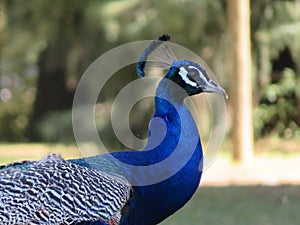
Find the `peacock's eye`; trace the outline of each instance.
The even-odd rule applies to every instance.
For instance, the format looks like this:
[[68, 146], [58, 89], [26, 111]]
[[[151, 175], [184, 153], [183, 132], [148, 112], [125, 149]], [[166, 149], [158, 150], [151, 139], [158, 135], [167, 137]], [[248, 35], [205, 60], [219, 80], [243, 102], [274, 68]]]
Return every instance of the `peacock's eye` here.
[[197, 83], [196, 79], [194, 78], [197, 76], [197, 72], [193, 70], [189, 71], [189, 73], [187, 75], [188, 79], [189, 79], [193, 82]]

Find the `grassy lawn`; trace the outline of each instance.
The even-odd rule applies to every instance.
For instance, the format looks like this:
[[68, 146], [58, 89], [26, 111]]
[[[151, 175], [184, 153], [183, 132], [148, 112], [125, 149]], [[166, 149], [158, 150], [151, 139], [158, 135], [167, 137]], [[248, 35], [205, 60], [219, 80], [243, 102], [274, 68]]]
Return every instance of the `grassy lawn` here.
[[294, 225], [300, 224], [300, 186], [240, 186], [212, 187], [206, 186], [204, 187], [200, 187], [196, 194], [186, 206], [168, 219], [161, 223], [163, 225], [246, 225]]
[[[251, 185], [245, 186], [207, 186], [209, 183], [205, 186], [201, 186], [198, 191], [189, 203], [177, 213], [160, 224], [165, 225], [284, 225], [295, 225], [300, 224], [300, 185], [260, 186], [255, 186]], [[238, 169], [242, 169], [231, 162], [228, 152], [222, 152], [214, 164], [203, 178], [207, 180], [210, 176], [220, 182], [226, 175], [229, 181], [233, 178], [228, 176], [233, 174], [240, 181], [245, 178], [245, 172], [252, 174], [264, 174], [268, 178], [286, 171], [283, 176], [293, 173], [297, 176], [299, 173], [299, 161], [294, 161], [295, 158], [299, 159], [299, 150], [292, 145], [289, 150], [282, 153], [282, 151], [263, 151], [264, 161], [260, 159], [255, 161], [257, 164], [251, 165], [250, 170], [242, 170], [241, 173], [236, 173]], [[61, 154], [65, 159], [82, 157], [76, 146], [72, 145], [54, 144], [0, 144], [0, 164], [25, 159], [39, 159], [51, 152], [55, 152]], [[283, 147], [274, 144], [274, 149]], [[260, 143], [263, 148], [267, 143]], [[251, 175], [248, 179], [252, 179]]]
[[63, 156], [63, 158], [69, 159], [70, 158], [77, 158], [81, 156], [80, 152], [79, 151], [75, 145], [52, 144], [2, 144], [4, 143], [0, 144], [0, 165], [3, 164], [10, 162], [22, 160], [26, 160], [30, 159], [31, 160], [40, 159], [44, 156], [50, 153], [57, 153]]

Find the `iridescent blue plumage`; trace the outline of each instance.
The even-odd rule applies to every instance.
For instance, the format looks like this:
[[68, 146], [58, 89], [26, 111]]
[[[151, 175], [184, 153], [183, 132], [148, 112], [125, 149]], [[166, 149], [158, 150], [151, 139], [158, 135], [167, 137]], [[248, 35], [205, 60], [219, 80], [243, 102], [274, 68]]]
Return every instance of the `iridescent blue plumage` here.
[[[138, 64], [137, 71], [142, 78], [145, 75], [144, 70], [152, 53], [151, 62], [154, 62], [156, 66], [163, 69], [168, 68], [168, 72], [161, 81], [156, 90], [155, 105], [155, 109], [153, 117], [150, 123], [149, 136], [148, 142], [143, 151], [122, 151], [116, 152], [106, 155], [99, 155], [85, 159], [73, 160], [72, 162], [82, 165], [87, 163], [90, 168], [103, 169], [101, 162], [103, 160], [113, 163], [114, 172], [117, 167], [118, 173], [122, 174], [133, 185], [133, 195], [129, 202], [129, 210], [122, 216], [120, 225], [153, 225], [157, 224], [181, 208], [193, 195], [199, 184], [202, 172], [202, 164], [203, 156], [199, 133], [195, 123], [189, 111], [183, 102], [185, 97], [203, 92], [215, 92], [226, 96], [226, 92], [208, 77], [204, 69], [196, 63], [186, 60], [177, 61], [169, 47], [163, 42], [169, 40], [169, 36], [163, 35], [157, 40], [152, 42], [144, 51]], [[150, 146], [156, 146], [156, 141], [163, 139], [157, 147], [153, 148]], [[164, 49], [165, 56], [162, 56], [162, 52], [157, 49], [160, 48]], [[144, 169], [140, 166], [148, 167], [152, 165], [151, 170]], [[161, 62], [154, 58], [159, 55]], [[138, 170], [131, 166], [138, 166]], [[160, 134], [159, 136], [150, 134]]]
[[[101, 155], [93, 157], [87, 159], [75, 160], [75, 163], [85, 163], [89, 164], [91, 168], [99, 168], [101, 160], [110, 158], [120, 168], [120, 172], [124, 175], [129, 182], [137, 184], [139, 183], [143, 184], [148, 179], [157, 179], [165, 174], [174, 174], [174, 175], [160, 182], [145, 186], [134, 185], [133, 190], [133, 196], [130, 201], [130, 211], [121, 218], [121, 224], [132, 225], [138, 224], [143, 225], [158, 223], [179, 209], [188, 201], [195, 191], [200, 181], [201, 173], [202, 150], [197, 128], [190, 113], [181, 101], [174, 100], [172, 95], [165, 91], [164, 83], [158, 87], [158, 92], [162, 91], [165, 98], [175, 102], [173, 106], [167, 101], [156, 96], [154, 118], [160, 117], [167, 126], [165, 137], [160, 145], [156, 149], [145, 151], [123, 151], [111, 153], [110, 155]], [[153, 167], [151, 171], [145, 171], [141, 170], [135, 171], [123, 165], [120, 165], [119, 161], [132, 165], [141, 166], [146, 166], [161, 162], [173, 153], [177, 146], [179, 146], [176, 157], [161, 166]], [[161, 127], [153, 125], [152, 132], [160, 132]], [[179, 113], [182, 118], [180, 120]], [[186, 163], [182, 164], [186, 159]]]
[[[227, 97], [226, 92], [218, 85], [208, 77], [205, 71], [199, 64], [186, 60], [177, 60], [172, 51], [165, 43], [170, 39], [168, 35], [163, 35], [149, 45], [144, 51], [138, 63], [137, 72], [143, 78], [145, 74], [145, 67], [152, 63], [160, 69], [169, 69], [158, 85], [155, 97], [155, 110], [149, 126], [149, 133], [148, 142], [143, 150], [126, 150], [85, 158], [70, 160], [66, 162], [56, 161], [63, 164], [65, 168], [79, 168], [73, 174], [84, 171], [76, 176], [81, 177], [87, 172], [82, 167], [87, 168], [91, 174], [95, 172], [101, 181], [101, 190], [97, 191], [93, 189], [98, 196], [101, 192], [104, 200], [99, 204], [100, 208], [108, 207], [113, 208], [106, 217], [102, 215], [102, 220], [96, 221], [93, 216], [91, 221], [87, 221], [78, 219], [80, 225], [154, 225], [159, 223], [182, 207], [192, 196], [198, 187], [202, 173], [203, 153], [199, 133], [192, 116], [183, 101], [186, 97], [203, 92], [213, 92], [221, 94]], [[122, 198], [115, 197], [115, 191], [107, 186], [116, 180], [118, 181], [115, 190], [123, 193], [118, 187], [126, 187]], [[56, 162], [55, 161], [51, 173], [55, 173]], [[57, 173], [65, 178], [61, 170]], [[55, 193], [61, 192], [53, 187]], [[102, 194], [106, 189], [108, 194]], [[62, 208], [67, 207], [62, 203]], [[90, 213], [90, 208], [85, 210]], [[84, 195], [79, 197], [84, 199]], [[41, 211], [39, 215], [45, 213]], [[44, 170], [39, 172], [43, 174]]]

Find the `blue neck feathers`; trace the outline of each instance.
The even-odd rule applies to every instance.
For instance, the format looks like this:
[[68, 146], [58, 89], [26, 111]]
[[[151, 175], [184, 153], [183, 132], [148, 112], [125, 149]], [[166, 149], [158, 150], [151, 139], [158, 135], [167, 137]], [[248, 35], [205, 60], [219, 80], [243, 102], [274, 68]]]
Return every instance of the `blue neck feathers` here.
[[180, 93], [167, 79], [163, 79], [158, 85], [155, 98], [155, 111], [149, 127], [149, 135], [148, 142], [144, 150], [138, 151], [133, 150], [114, 152], [111, 153], [73, 161], [75, 163], [89, 167], [119, 174], [126, 177], [133, 186], [133, 196], [129, 202], [130, 210], [122, 217], [120, 225], [154, 225], [160, 222], [183, 206], [192, 196], [196, 190], [199, 184], [202, 172], [202, 149], [198, 130], [192, 116], [182, 100], [188, 95]]
[[[157, 224], [183, 206], [192, 196], [199, 184], [202, 170], [202, 149], [198, 130], [190, 113], [183, 102], [184, 97], [171, 92], [175, 89], [164, 86], [169, 83], [163, 81], [158, 85], [155, 101], [155, 110], [150, 127], [148, 143], [143, 151], [135, 152], [139, 154], [132, 154], [130, 159], [124, 160], [135, 165], [151, 165], [156, 163], [160, 166], [154, 167], [149, 171], [140, 174], [129, 172], [128, 179], [136, 183], [139, 182], [144, 183], [145, 179], [155, 179], [160, 176], [165, 176], [165, 178], [159, 182], [147, 185], [135, 186], [134, 191], [135, 198], [131, 203], [132, 207], [135, 211], [131, 211], [122, 220], [124, 224], [135, 224], [134, 221], [138, 221], [139, 225]], [[155, 147], [159, 141], [161, 141], [159, 145]]]
[[[78, 164], [123, 176], [130, 182], [133, 188], [133, 194], [128, 203], [128, 207], [121, 219], [120, 225], [156, 225], [179, 209], [192, 197], [198, 186], [202, 175], [203, 155], [199, 132], [191, 114], [184, 103], [184, 99], [189, 96], [195, 95], [203, 92], [216, 93], [220, 94], [227, 98], [225, 90], [212, 80], [208, 76], [204, 68], [194, 62], [187, 60], [177, 60], [171, 49], [165, 43], [171, 38], [167, 35], [162, 35], [158, 39], [153, 41], [144, 49], [137, 66], [137, 72], [140, 77], [146, 76], [144, 70], [148, 61], [153, 61], [158, 68], [163, 69], [168, 69], [168, 72], [158, 85], [155, 97], [155, 110], [149, 126], [148, 142], [143, 150], [139, 151], [132, 150], [122, 151], [81, 159], [70, 161]], [[162, 60], [160, 64], [152, 58], [155, 57]]]

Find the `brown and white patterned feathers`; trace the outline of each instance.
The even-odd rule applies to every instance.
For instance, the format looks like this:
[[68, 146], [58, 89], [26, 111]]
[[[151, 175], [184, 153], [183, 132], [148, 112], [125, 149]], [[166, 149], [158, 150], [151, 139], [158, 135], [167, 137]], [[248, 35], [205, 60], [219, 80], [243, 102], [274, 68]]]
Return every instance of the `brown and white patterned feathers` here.
[[92, 221], [99, 220], [108, 224], [119, 224], [121, 216], [121, 211], [130, 198], [131, 186], [128, 181], [120, 177], [109, 174], [96, 170], [89, 169], [78, 165], [67, 162], [55, 154], [52, 154], [47, 157], [39, 161], [26, 161], [4, 166], [0, 169], [0, 224], [5, 225], [10, 225], [14, 224], [23, 225], [48, 225], [69, 224], [84, 221]]

